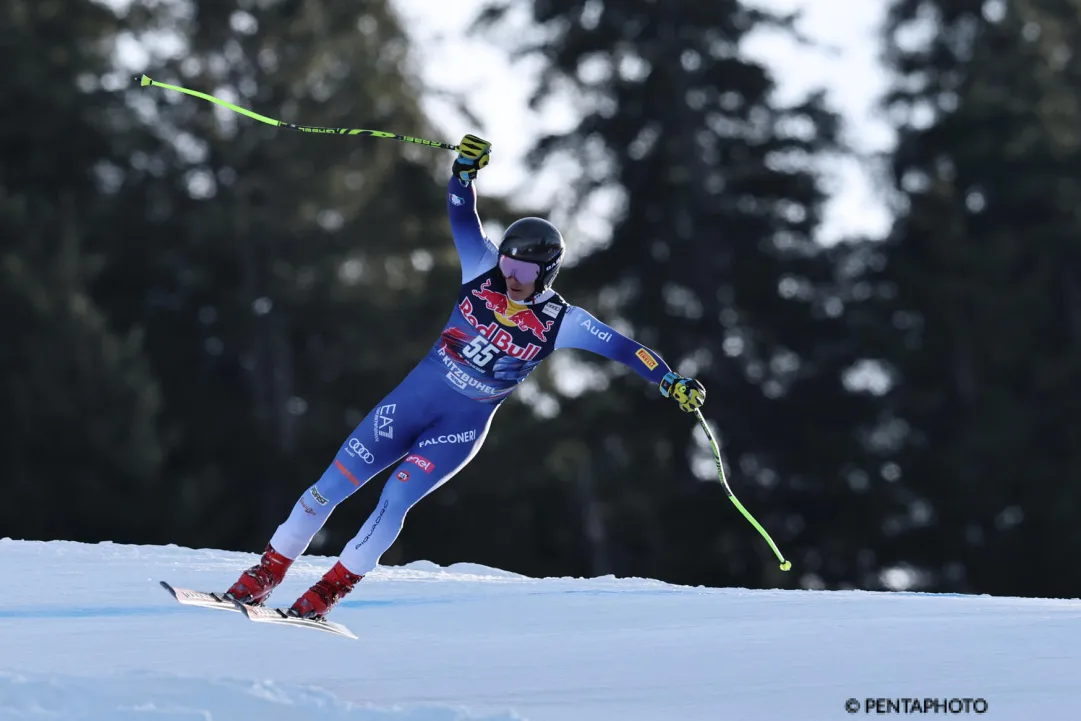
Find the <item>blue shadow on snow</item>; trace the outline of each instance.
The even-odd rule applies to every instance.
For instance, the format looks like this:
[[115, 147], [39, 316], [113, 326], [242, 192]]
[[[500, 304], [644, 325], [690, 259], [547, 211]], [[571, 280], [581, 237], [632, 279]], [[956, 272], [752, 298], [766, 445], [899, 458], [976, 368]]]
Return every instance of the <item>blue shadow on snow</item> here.
[[[198, 612], [231, 613], [233, 612], [217, 609], [207, 609], [167, 602], [158, 606], [63, 607], [47, 608], [0, 609], [0, 619], [69, 619], [92, 618], [118, 618], [138, 616], [154, 616]], [[393, 606], [422, 605], [448, 602], [448, 600], [432, 599], [414, 600], [360, 600], [342, 601], [338, 608], [369, 608]]]

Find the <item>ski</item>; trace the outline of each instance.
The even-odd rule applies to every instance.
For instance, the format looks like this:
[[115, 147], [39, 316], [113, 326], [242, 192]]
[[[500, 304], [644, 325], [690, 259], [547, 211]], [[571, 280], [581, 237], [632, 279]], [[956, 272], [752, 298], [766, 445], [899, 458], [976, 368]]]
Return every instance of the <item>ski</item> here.
[[225, 598], [221, 594], [174, 587], [164, 581], [160, 581], [160, 585], [172, 595], [180, 604], [236, 612], [242, 611], [233, 601]]
[[287, 609], [237, 604], [242, 612], [253, 622], [298, 626], [318, 630], [353, 639], [359, 638], [350, 630], [341, 624], [325, 620], [304, 619], [288, 614]]
[[359, 639], [354, 633], [342, 624], [324, 620], [304, 619], [289, 615], [286, 609], [260, 606], [247, 605], [224, 598], [222, 594], [175, 587], [164, 581], [159, 581], [160, 585], [173, 596], [178, 603], [185, 605], [243, 613], [250, 620], [256, 622], [298, 626], [322, 631], [354, 639]]

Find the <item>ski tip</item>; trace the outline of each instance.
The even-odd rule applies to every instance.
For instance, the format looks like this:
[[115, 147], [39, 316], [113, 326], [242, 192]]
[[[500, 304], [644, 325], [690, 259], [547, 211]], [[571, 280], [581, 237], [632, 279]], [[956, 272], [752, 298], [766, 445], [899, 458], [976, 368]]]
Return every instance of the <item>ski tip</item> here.
[[166, 590], [175, 598], [177, 598], [177, 594], [175, 590], [171, 585], [164, 581], [159, 581], [159, 584]]

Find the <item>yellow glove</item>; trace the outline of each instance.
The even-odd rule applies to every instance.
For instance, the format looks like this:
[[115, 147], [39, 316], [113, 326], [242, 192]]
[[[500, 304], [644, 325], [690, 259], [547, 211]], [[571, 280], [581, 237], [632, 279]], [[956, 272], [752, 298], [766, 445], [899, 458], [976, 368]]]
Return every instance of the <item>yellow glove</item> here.
[[486, 166], [490, 162], [491, 143], [471, 134], [466, 134], [459, 145], [459, 152], [452, 169], [453, 173], [463, 185], [468, 185], [475, 180], [480, 169]]
[[673, 398], [684, 412], [692, 412], [700, 408], [704, 403], [706, 396], [705, 388], [700, 382], [694, 379], [681, 377], [673, 372], [669, 372], [661, 380], [659, 387], [662, 396]]

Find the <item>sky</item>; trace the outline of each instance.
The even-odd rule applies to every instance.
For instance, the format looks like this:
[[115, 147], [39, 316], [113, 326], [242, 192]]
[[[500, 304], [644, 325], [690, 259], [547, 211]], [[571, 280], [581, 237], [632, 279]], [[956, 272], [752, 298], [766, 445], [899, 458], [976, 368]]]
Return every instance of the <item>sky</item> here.
[[[522, 38], [514, 32], [495, 40], [483, 35], [468, 35], [467, 30], [487, 0], [455, 0], [447, 4], [431, 0], [391, 0], [414, 43], [414, 71], [428, 91], [423, 94], [424, 110], [451, 143], [457, 143], [466, 132], [473, 132], [494, 143], [492, 161], [478, 183], [479, 191], [550, 208], [550, 217], [558, 223], [574, 223], [571, 235], [581, 235], [583, 249], [607, 237], [613, 205], [604, 198], [573, 219], [562, 214], [557, 169], [532, 179], [522, 159], [540, 133], [568, 129], [577, 121], [571, 100], [555, 101], [535, 111], [526, 107], [540, 66], [536, 60], [511, 61], [507, 52]], [[745, 40], [744, 51], [773, 70], [783, 101], [796, 99], [814, 88], [826, 88], [830, 102], [844, 119], [846, 139], [858, 153], [867, 156], [889, 150], [893, 138], [891, 129], [874, 107], [888, 80], [878, 60], [878, 35], [887, 4], [879, 0], [744, 0], [749, 4], [780, 13], [802, 12], [796, 28], [816, 46], [800, 47], [791, 38], [760, 30]], [[826, 168], [832, 196], [818, 240], [827, 244], [847, 236], [865, 234], [877, 238], [885, 233], [890, 219], [880, 192], [873, 187], [868, 167], [855, 161], [833, 162]], [[117, 50], [132, 67], [144, 64], [147, 51], [132, 39]], [[445, 92], [468, 96], [470, 109], [480, 122], [479, 126], [461, 115], [445, 99]], [[515, 24], [528, 25], [530, 2], [517, 2], [511, 15]], [[98, 0], [114, 7], [125, 7], [131, 0]], [[575, 245], [568, 246], [568, 262], [574, 264]]]
[[[492, 160], [478, 183], [479, 192], [520, 197], [528, 202], [555, 203], [558, 180], [550, 176], [532, 184], [522, 158], [540, 132], [569, 128], [576, 120], [571, 102], [555, 103], [534, 113], [526, 105], [535, 83], [537, 64], [511, 62], [505, 49], [482, 37], [467, 36], [466, 30], [485, 0], [459, 0], [444, 4], [426, 0], [393, 0], [417, 49], [416, 70], [429, 88], [469, 94], [471, 111], [481, 120], [479, 128], [453, 110], [437, 93], [428, 94], [424, 107], [451, 143], [470, 131], [494, 143]], [[830, 101], [845, 120], [846, 139], [863, 155], [889, 150], [893, 133], [874, 107], [888, 80], [878, 60], [877, 35], [885, 14], [884, 3], [866, 0], [753, 0], [750, 4], [780, 12], [803, 11], [797, 28], [819, 47], [807, 48], [774, 33], [759, 32], [747, 39], [744, 51], [773, 70], [782, 99], [794, 99], [819, 86], [827, 89]], [[833, 196], [819, 240], [826, 244], [851, 234], [883, 235], [890, 219], [880, 193], [875, 191], [867, 168], [856, 163], [834, 163], [828, 168]], [[587, 228], [594, 234], [604, 234], [608, 223], [602, 221]], [[523, 17], [529, 3], [516, 4], [517, 17]], [[607, 217], [608, 207], [595, 207], [594, 215]], [[559, 208], [555, 205], [552, 218], [559, 218]]]

